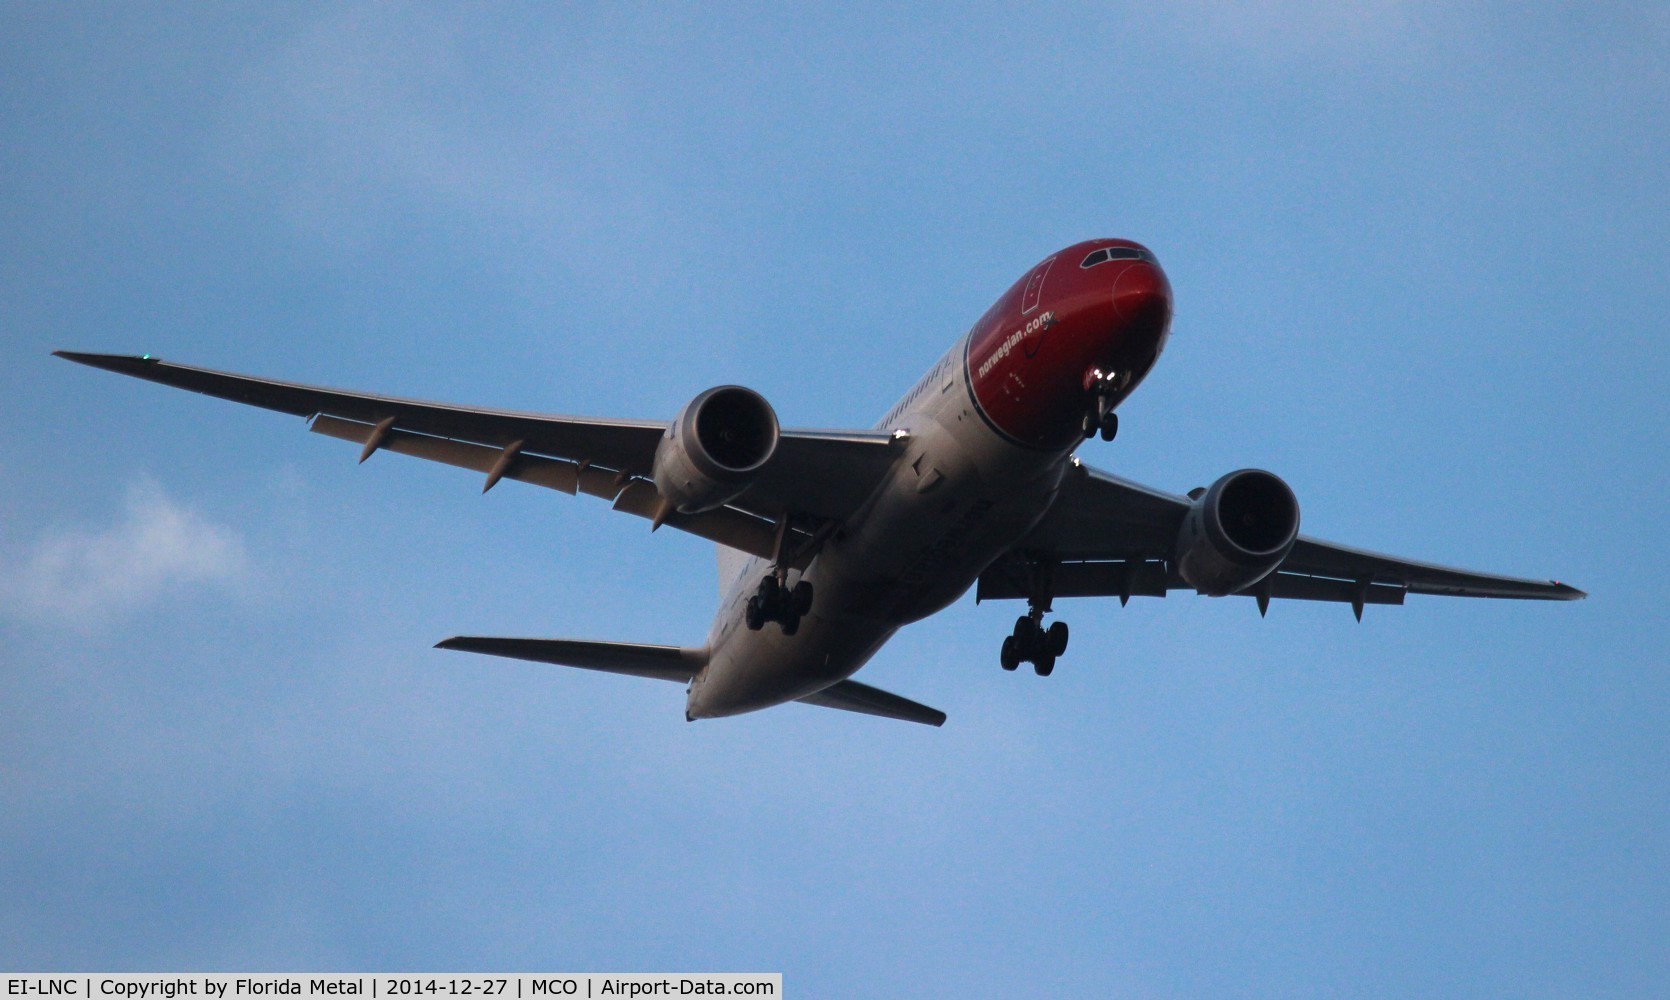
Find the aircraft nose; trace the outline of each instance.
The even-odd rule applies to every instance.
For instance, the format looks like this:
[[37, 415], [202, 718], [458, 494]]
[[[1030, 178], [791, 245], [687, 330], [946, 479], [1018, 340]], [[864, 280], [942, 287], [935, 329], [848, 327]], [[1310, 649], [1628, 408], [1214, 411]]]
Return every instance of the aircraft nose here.
[[1170, 318], [1172, 303], [1169, 282], [1161, 269], [1157, 265], [1144, 261], [1137, 261], [1126, 267], [1115, 282], [1112, 296], [1115, 313], [1121, 322], [1134, 330], [1156, 335], [1164, 330]]

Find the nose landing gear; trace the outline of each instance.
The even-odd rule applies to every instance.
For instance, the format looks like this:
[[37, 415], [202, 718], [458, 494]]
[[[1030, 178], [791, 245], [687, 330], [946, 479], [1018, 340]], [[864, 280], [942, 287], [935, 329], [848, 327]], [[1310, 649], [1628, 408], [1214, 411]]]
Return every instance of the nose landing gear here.
[[1117, 413], [1113, 409], [1112, 399], [1115, 392], [1129, 382], [1129, 374], [1108, 374], [1097, 368], [1091, 368], [1085, 375], [1084, 388], [1090, 395], [1089, 405], [1081, 423], [1081, 431], [1086, 440], [1099, 434], [1104, 441], [1113, 441], [1117, 435], [1119, 424]]
[[1081, 429], [1083, 436], [1087, 439], [1094, 437], [1099, 433], [1104, 441], [1113, 441], [1118, 433], [1119, 421], [1117, 413], [1109, 410], [1098, 415], [1094, 412], [1086, 413], [1082, 420]]

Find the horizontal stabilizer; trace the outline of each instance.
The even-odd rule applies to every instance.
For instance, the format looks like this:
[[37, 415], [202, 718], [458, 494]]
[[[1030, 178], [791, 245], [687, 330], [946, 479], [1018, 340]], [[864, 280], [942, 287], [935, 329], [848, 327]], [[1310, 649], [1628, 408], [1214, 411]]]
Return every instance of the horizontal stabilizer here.
[[706, 662], [707, 650], [699, 648], [617, 642], [547, 639], [458, 636], [437, 643], [436, 648], [479, 653], [683, 683], [690, 681]]
[[897, 695], [851, 680], [845, 680], [816, 693], [797, 699], [802, 703], [918, 723], [939, 727], [947, 720], [945, 713]]

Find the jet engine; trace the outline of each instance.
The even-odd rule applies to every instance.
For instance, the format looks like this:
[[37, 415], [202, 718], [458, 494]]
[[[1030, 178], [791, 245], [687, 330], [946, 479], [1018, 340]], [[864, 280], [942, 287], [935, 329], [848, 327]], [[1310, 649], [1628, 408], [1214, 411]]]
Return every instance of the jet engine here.
[[1275, 570], [1291, 550], [1298, 535], [1299, 509], [1295, 495], [1283, 480], [1268, 471], [1245, 469], [1226, 474], [1197, 496], [1183, 523], [1176, 545], [1174, 566], [1185, 582], [1203, 595], [1220, 596], [1236, 593], [1259, 582]]
[[707, 389], [688, 403], [670, 425], [656, 450], [653, 463], [653, 482], [661, 495], [681, 513], [696, 513], [717, 508], [741, 494], [775, 453], [780, 433], [775, 411], [761, 395], [742, 386], [730, 385]]

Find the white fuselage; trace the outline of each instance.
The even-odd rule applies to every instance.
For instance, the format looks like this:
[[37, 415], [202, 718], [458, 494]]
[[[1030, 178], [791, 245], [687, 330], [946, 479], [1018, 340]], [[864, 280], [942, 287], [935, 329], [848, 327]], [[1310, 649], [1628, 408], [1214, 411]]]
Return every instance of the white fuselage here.
[[877, 426], [907, 434], [903, 455], [866, 505], [825, 542], [804, 573], [789, 573], [789, 585], [803, 578], [812, 582], [816, 599], [793, 637], [772, 622], [755, 632], [744, 624], [745, 603], [771, 565], [764, 559], [750, 558], [725, 588], [708, 640], [708, 663], [689, 685], [687, 713], [692, 718], [733, 715], [798, 699], [852, 676], [903, 625], [927, 616], [958, 600], [992, 561], [1026, 534], [1051, 506], [1071, 454], [1014, 445], [992, 428], [976, 407], [965, 365], [966, 336], [929, 371]]

